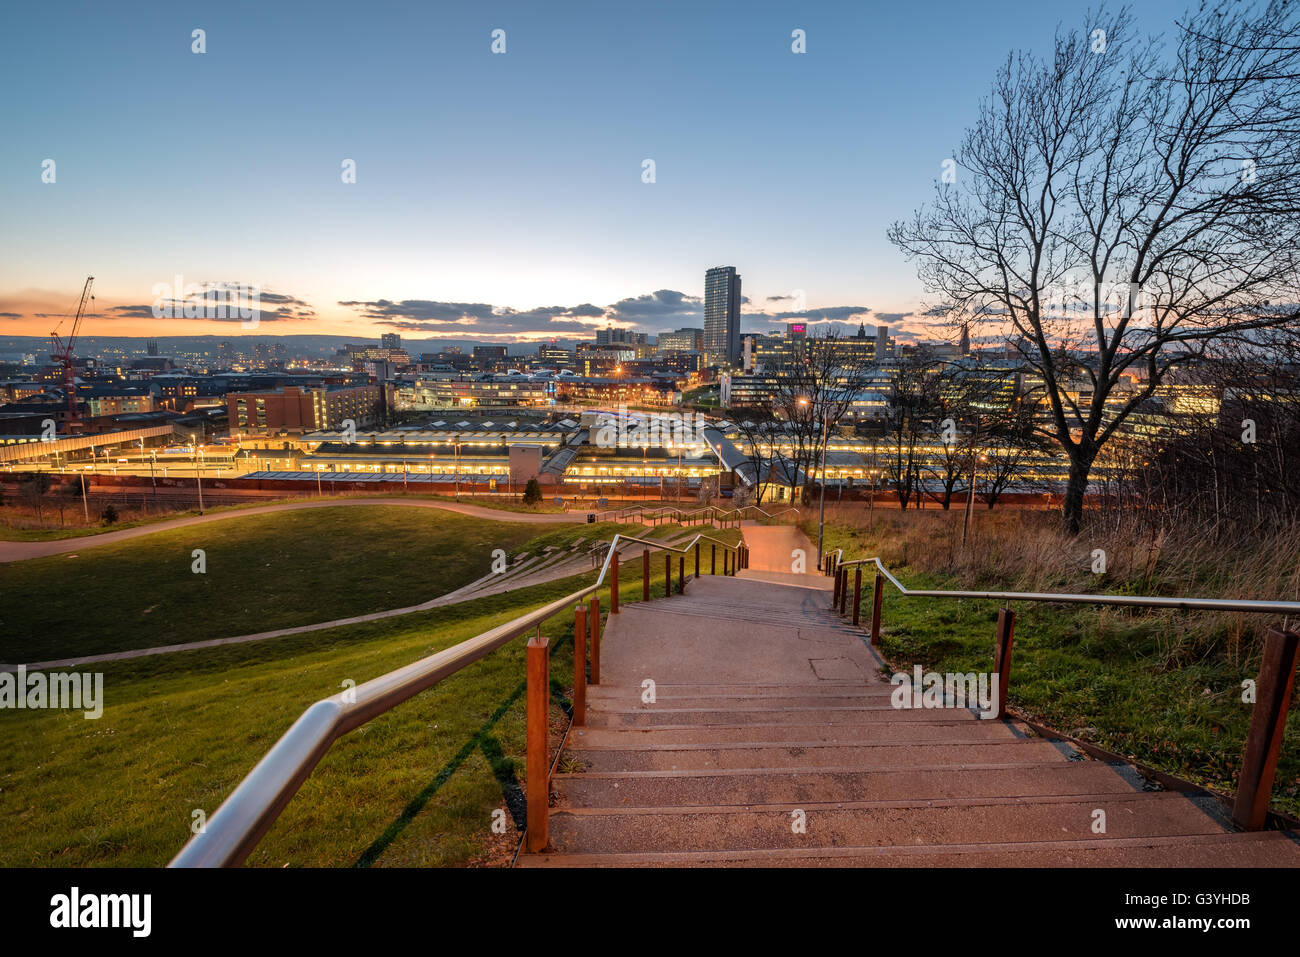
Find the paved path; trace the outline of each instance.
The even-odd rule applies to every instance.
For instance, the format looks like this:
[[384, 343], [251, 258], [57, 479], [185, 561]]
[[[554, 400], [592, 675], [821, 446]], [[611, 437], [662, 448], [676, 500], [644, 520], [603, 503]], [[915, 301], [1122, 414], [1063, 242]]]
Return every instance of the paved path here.
[[341, 499], [254, 507], [170, 520], [135, 527], [119, 531], [51, 541], [25, 542], [0, 541], [0, 563], [5, 563], [83, 550], [178, 528], [268, 513], [325, 507], [384, 506], [431, 508], [489, 520], [539, 524], [562, 523], [585, 523], [587, 513], [524, 513], [465, 504], [396, 498], [375, 498], [371, 499]]
[[[556, 794], [547, 853], [521, 856], [519, 866], [1300, 866], [1300, 844], [1282, 832], [1235, 833], [1214, 798], [1147, 789], [1131, 766], [1094, 760], [1070, 746], [1035, 736], [1018, 722], [986, 720], [958, 707], [895, 709], [876, 653], [831, 610], [825, 592], [757, 579], [718, 576], [691, 581], [684, 595], [624, 606], [603, 632], [601, 684], [589, 687], [587, 724], [571, 729], [564, 751], [582, 770], [553, 776]], [[746, 528], [755, 576], [790, 574], [756, 569], [758, 538], [770, 537], [772, 557], [789, 542]], [[645, 680], [655, 682], [655, 700], [644, 699]], [[1095, 831], [1099, 810], [1105, 814], [1104, 833]]]

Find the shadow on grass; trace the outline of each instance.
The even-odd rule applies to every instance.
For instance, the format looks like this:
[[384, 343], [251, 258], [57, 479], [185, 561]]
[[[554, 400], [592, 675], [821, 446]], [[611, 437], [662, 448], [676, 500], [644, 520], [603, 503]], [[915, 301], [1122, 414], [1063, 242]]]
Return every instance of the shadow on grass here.
[[[401, 813], [361, 855], [354, 864], [353, 868], [369, 868], [375, 863], [425, 807], [431, 799], [477, 749], [481, 750], [501, 788], [503, 799], [518, 830], [523, 833], [526, 823], [526, 797], [515, 773], [515, 762], [504, 753], [492, 729], [526, 691], [526, 680], [520, 683], [458, 752], [408, 804]], [[552, 678], [550, 690], [552, 700], [559, 704], [566, 714], [571, 714], [572, 703], [562, 695], [563, 688]], [[555, 652], [567, 639], [561, 639], [550, 651]]]

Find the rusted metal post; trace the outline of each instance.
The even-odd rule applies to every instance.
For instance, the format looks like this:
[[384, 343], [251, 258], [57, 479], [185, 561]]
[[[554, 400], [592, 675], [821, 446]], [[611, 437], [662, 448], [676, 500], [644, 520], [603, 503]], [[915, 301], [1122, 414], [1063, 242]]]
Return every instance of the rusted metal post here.
[[590, 683], [597, 686], [600, 682], [600, 645], [601, 639], [600, 608], [598, 596], [593, 595], [590, 600], [588, 617], [590, 633], [590, 668], [591, 674]]
[[849, 570], [847, 566], [843, 566], [841, 570], [841, 579], [838, 610], [841, 615], [845, 614], [847, 607], [848, 588], [849, 576]]
[[875, 577], [872, 615], [870, 633], [870, 644], [875, 645], [880, 645], [881, 620], [884, 585], [884, 576], [878, 572]]
[[672, 591], [672, 566], [670, 553], [665, 553], [665, 597], [671, 597]]
[[700, 544], [697, 540], [695, 544], [694, 553], [694, 575], [697, 580], [700, 576]]
[[1014, 632], [1015, 612], [1009, 607], [1003, 607], [998, 614], [995, 656], [995, 672], [998, 678], [998, 696], [996, 718], [1003, 719], [1006, 715], [1006, 704], [1008, 692]]
[[838, 607], [839, 598], [840, 576], [837, 568], [834, 574], [832, 598], [832, 608]]
[[549, 842], [548, 822], [549, 810], [549, 656], [548, 639], [542, 636], [540, 625], [536, 634], [527, 644], [526, 803], [527, 850], [533, 853], [542, 852]]
[[650, 597], [650, 573], [649, 548], [643, 550], [642, 572], [643, 570], [643, 601], [649, 601]]
[[616, 550], [611, 557], [611, 577], [610, 614], [619, 614], [619, 556]]
[[685, 555], [679, 556], [678, 571], [678, 593], [684, 593], [685, 575]]
[[1233, 813], [1233, 821], [1245, 830], [1260, 830], [1265, 824], [1296, 675], [1297, 661], [1300, 656], [1300, 634], [1271, 628], [1265, 638], [1261, 667], [1256, 684], [1256, 698], [1239, 776]]
[[860, 614], [861, 592], [862, 575], [861, 566], [855, 568], [853, 592], [852, 611], [852, 623], [856, 628], [860, 623]]
[[710, 571], [710, 575], [716, 575], [716, 550], [717, 552], [716, 544], [711, 544]]
[[575, 607], [574, 648], [573, 725], [582, 727], [585, 723], [587, 652], [587, 641], [588, 637], [586, 607], [579, 602]]

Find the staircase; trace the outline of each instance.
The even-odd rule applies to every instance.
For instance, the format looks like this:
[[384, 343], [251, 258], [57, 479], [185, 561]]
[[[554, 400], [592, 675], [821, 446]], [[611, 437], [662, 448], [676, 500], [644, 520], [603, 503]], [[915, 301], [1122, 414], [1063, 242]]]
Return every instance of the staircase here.
[[[1213, 798], [1154, 790], [1127, 765], [1099, 762], [1063, 743], [1046, 740], [1014, 721], [983, 721], [967, 709], [895, 710], [882, 662], [861, 636], [829, 611], [829, 578], [791, 573], [784, 538], [766, 557], [747, 527], [752, 566], [737, 577], [705, 577], [689, 582], [684, 595], [627, 605], [609, 619], [602, 643], [601, 684], [588, 687], [587, 724], [571, 729], [556, 776], [547, 852], [519, 857], [518, 866], [1300, 866], [1300, 844], [1285, 832], [1237, 833]], [[1099, 811], [1105, 814], [1105, 832], [1095, 831]]]

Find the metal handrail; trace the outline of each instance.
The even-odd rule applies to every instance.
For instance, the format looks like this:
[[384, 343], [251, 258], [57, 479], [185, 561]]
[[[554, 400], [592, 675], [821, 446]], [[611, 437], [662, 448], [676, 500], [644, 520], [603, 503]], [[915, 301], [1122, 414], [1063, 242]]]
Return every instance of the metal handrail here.
[[740, 547], [703, 534], [698, 534], [687, 544], [679, 548], [666, 543], [633, 536], [627, 536], [617, 532], [611, 541], [610, 546], [596, 583], [592, 588], [599, 588], [603, 582], [610, 563], [620, 541], [625, 542], [633, 542], [648, 545], [662, 550], [676, 552], [685, 556], [699, 541], [708, 541], [721, 545], [725, 548], [734, 550]]
[[1050, 602], [1180, 609], [1187, 610], [1214, 610], [1289, 615], [1300, 614], [1300, 601], [1274, 601], [1108, 595], [1065, 593], [1031, 593], [1021, 592], [909, 589], [889, 571], [878, 557], [842, 561], [843, 550], [838, 548], [834, 550], [835, 560], [834, 569], [873, 563], [882, 575], [905, 597], [984, 599], [1009, 601]]
[[518, 638], [539, 628], [547, 619], [597, 591], [604, 582], [613, 555], [621, 542], [634, 542], [684, 554], [703, 539], [735, 550], [738, 546], [701, 534], [680, 549], [665, 543], [616, 533], [595, 583], [454, 646], [310, 705], [217, 809], [205, 825], [170, 862], [169, 867], [228, 867], [243, 863], [338, 738]]

